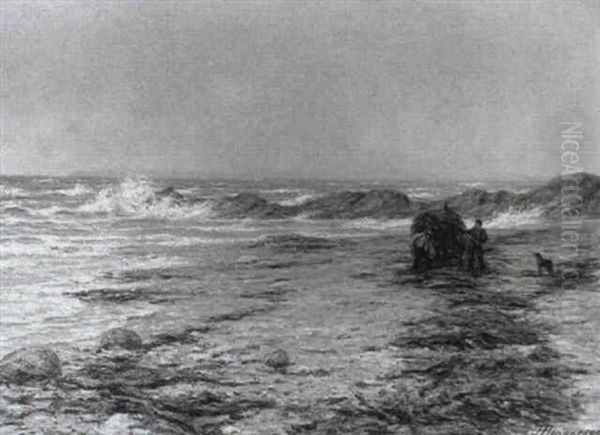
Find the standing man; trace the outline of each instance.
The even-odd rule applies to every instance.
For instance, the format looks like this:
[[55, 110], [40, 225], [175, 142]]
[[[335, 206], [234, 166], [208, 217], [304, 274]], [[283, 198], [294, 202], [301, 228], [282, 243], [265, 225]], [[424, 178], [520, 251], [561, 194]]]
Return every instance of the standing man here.
[[483, 228], [481, 219], [477, 219], [474, 226], [468, 230], [469, 235], [473, 238], [476, 243], [469, 258], [469, 266], [472, 270], [473, 262], [473, 257], [476, 257], [478, 262], [478, 266], [480, 270], [485, 269], [485, 265], [483, 255], [483, 244], [488, 241], [487, 231]]

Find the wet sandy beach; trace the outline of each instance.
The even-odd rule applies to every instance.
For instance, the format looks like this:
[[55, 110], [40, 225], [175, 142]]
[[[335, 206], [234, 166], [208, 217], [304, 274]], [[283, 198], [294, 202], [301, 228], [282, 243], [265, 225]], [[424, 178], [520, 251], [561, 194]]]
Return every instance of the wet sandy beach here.
[[[581, 428], [597, 428], [600, 387], [597, 367], [600, 308], [597, 296], [598, 270], [598, 221], [589, 221], [577, 268], [580, 272], [579, 291], [561, 291], [560, 282], [550, 277], [538, 277], [530, 250], [535, 245], [550, 250], [560, 242], [558, 227], [490, 231], [487, 273], [474, 275], [450, 267], [424, 274], [411, 271], [407, 234], [336, 238], [283, 234], [233, 246], [212, 246], [204, 251], [202, 265], [141, 270], [110, 276], [112, 280], [134, 284], [119, 289], [92, 289], [70, 295], [97, 310], [123, 310], [122, 320], [105, 326], [124, 326], [141, 334], [144, 344], [139, 350], [97, 350], [99, 336], [73, 344], [58, 343], [54, 346], [63, 364], [63, 377], [40, 388], [2, 385], [2, 423], [6, 433], [150, 433], [278, 434], [525, 433], [534, 426], [553, 424]], [[291, 364], [276, 369], [265, 363], [267, 356], [280, 348], [287, 353]], [[152, 307], [151, 313], [127, 315], [127, 308], [142, 305]]]

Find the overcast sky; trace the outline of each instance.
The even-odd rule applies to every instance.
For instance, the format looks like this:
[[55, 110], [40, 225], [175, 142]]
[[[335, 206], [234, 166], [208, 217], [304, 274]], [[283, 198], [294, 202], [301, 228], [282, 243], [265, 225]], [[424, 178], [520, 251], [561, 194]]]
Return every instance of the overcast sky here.
[[327, 2], [273, 1], [1, 1], [1, 174], [67, 174], [78, 172], [249, 178], [275, 177], [318, 178], [400, 178], [423, 177], [475, 179], [482, 178], [547, 177], [560, 173], [560, 121], [584, 121], [585, 138], [579, 152], [585, 171], [600, 172], [600, 117], [600, 9], [594, 1], [453, 1], [443, 2], [331, 1]]

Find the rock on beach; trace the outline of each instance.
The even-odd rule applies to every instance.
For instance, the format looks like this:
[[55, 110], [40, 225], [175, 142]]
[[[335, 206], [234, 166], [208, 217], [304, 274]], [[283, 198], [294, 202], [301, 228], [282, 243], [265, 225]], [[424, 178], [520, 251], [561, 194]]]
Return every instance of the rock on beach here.
[[125, 328], [114, 328], [107, 331], [101, 336], [100, 345], [100, 349], [111, 349], [115, 347], [119, 347], [128, 350], [136, 350], [142, 348], [142, 339], [135, 331]]
[[56, 353], [49, 349], [44, 347], [30, 347], [19, 349], [5, 356], [0, 362], [0, 378], [7, 382], [21, 385], [34, 382], [46, 381], [60, 377], [62, 373], [61, 363]]

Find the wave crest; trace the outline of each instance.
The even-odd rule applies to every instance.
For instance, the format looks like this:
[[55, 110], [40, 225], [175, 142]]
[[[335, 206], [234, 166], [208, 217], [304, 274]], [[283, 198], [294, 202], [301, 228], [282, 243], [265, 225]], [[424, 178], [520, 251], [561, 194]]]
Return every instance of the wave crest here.
[[74, 197], [87, 195], [92, 193], [94, 191], [90, 188], [80, 183], [76, 183], [73, 187], [65, 189], [58, 189], [55, 193], [65, 196]]
[[11, 199], [25, 197], [26, 195], [25, 191], [23, 189], [13, 186], [9, 186], [2, 184], [0, 184], [0, 199]]
[[489, 228], [499, 228], [497, 229], [510, 228], [528, 225], [533, 225], [541, 222], [544, 215], [544, 211], [543, 207], [538, 207], [521, 210], [516, 210], [511, 207], [505, 212], [499, 213], [492, 217], [490, 221], [485, 226]]
[[361, 218], [357, 219], [351, 220], [344, 224], [344, 227], [349, 228], [365, 230], [381, 230], [404, 229], [409, 229], [412, 222], [412, 218], [394, 219], [381, 219]]
[[176, 196], [157, 193], [155, 187], [147, 178], [128, 178], [117, 186], [109, 186], [100, 190], [96, 195], [93, 200], [79, 207], [78, 212], [90, 214], [108, 214], [122, 216], [128, 216], [140, 218], [159, 218], [174, 219], [197, 218], [209, 218], [212, 213], [212, 207], [209, 201], [194, 203], [183, 202]]
[[279, 202], [280, 205], [287, 206], [296, 206], [301, 205], [307, 202], [320, 196], [321, 195], [307, 193], [303, 193], [291, 198], [280, 201]]

